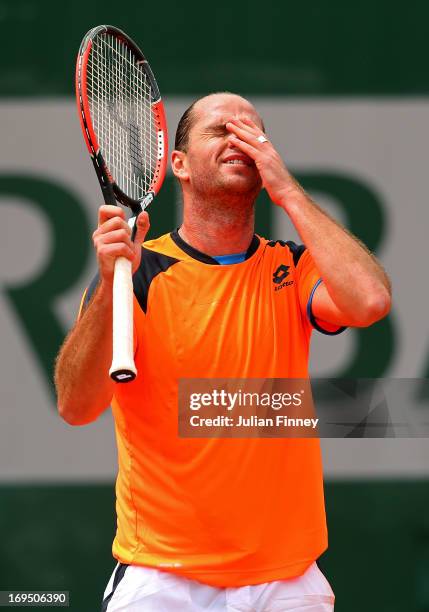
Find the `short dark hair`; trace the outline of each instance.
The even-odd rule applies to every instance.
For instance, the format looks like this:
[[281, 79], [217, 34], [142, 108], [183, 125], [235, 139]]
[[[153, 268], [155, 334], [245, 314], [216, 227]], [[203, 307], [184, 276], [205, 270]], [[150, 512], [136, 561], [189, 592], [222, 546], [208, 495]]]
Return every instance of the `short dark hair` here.
[[192, 126], [193, 120], [193, 110], [196, 103], [200, 98], [195, 100], [194, 100], [192, 104], [186, 109], [179, 121], [176, 132], [175, 141], [175, 149], [177, 150], [186, 152], [187, 150], [189, 139], [189, 133]]

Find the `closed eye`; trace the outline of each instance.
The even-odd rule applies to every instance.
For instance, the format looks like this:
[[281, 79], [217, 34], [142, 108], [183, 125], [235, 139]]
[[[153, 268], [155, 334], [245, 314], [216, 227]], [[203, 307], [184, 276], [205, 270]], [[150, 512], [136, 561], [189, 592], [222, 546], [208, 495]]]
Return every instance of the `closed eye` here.
[[204, 134], [208, 135], [223, 136], [229, 134], [228, 130], [226, 128], [225, 124], [221, 124], [223, 125], [218, 125], [209, 127], [204, 130]]

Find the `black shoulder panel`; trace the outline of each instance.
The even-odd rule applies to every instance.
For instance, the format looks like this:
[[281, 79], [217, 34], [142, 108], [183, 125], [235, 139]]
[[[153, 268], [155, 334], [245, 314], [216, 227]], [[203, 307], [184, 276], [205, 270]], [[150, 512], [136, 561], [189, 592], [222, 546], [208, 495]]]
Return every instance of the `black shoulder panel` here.
[[180, 260], [142, 247], [142, 254], [140, 266], [133, 276], [134, 293], [142, 309], [146, 314], [147, 308], [147, 301], [149, 288], [152, 281], [159, 273], [167, 271], [171, 266], [180, 261]]
[[298, 245], [292, 241], [286, 241], [278, 240], [276, 241], [271, 241], [267, 243], [268, 246], [273, 247], [277, 244], [279, 244], [283, 247], [287, 246], [291, 252], [293, 256], [293, 261], [296, 268], [300, 258], [306, 249], [305, 245]]
[[287, 241], [286, 243], [293, 255], [293, 259], [295, 267], [298, 265], [299, 260], [306, 249], [305, 245], [298, 245], [292, 241]]

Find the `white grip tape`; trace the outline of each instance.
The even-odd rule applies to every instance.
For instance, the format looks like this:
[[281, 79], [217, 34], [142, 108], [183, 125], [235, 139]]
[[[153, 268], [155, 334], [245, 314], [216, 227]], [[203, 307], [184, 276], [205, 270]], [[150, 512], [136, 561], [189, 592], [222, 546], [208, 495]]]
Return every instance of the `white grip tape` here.
[[[137, 372], [134, 362], [133, 329], [133, 295], [132, 272], [132, 265], [131, 261], [123, 257], [119, 257], [115, 263], [113, 287], [113, 355], [112, 364], [109, 373], [112, 377], [114, 373], [122, 371]], [[128, 376], [124, 375], [118, 377], [126, 380]]]

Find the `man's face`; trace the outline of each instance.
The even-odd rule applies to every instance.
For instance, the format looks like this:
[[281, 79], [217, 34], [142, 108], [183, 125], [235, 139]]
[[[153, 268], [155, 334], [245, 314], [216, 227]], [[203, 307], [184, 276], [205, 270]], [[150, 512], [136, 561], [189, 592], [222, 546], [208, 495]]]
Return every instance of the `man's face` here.
[[188, 177], [190, 187], [195, 193], [215, 198], [230, 194], [255, 197], [261, 188], [261, 179], [254, 162], [231, 142], [231, 132], [227, 131], [225, 124], [232, 119], [250, 119], [262, 127], [262, 122], [253, 106], [246, 100], [238, 96], [229, 94], [217, 94], [200, 100], [195, 106], [193, 112], [193, 121], [189, 135], [188, 148], [184, 162]]

